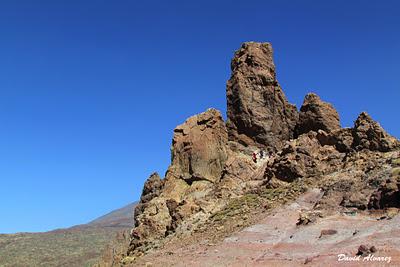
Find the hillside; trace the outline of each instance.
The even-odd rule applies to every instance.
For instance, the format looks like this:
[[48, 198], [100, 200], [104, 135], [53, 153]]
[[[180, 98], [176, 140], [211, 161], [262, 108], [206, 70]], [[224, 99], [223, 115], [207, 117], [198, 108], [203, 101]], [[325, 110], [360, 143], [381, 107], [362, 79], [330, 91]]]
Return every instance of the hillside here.
[[132, 225], [133, 212], [135, 207], [137, 204], [137, 202], [134, 203], [130, 204], [106, 214], [88, 223], [87, 225], [92, 226], [117, 227], [131, 227]]
[[132, 227], [133, 212], [136, 202], [119, 209], [111, 212], [94, 220], [87, 224], [79, 225], [69, 228], [40, 233], [30, 233], [0, 234], [0, 267], [12, 266], [14, 267], [21, 266], [67, 266], [89, 266], [98, 261], [103, 251], [110, 242], [115, 238], [117, 234], [126, 231]]
[[125, 250], [117, 249], [117, 253], [109, 253], [99, 265], [110, 266], [130, 265], [135, 266], [270, 266], [297, 266], [307, 264], [319, 266], [339, 266], [338, 255], [346, 257], [368, 257], [381, 260], [389, 259], [394, 264], [400, 264], [400, 253], [397, 239], [400, 202], [400, 141], [388, 133], [366, 111], [360, 112], [351, 128], [342, 128], [340, 116], [332, 104], [324, 101], [314, 92], [307, 93], [299, 110], [288, 101], [277, 79], [271, 43], [246, 42], [236, 51], [231, 62], [231, 76], [226, 85], [227, 121], [224, 121], [220, 112], [212, 108], [191, 117], [174, 129], [171, 151], [171, 163], [164, 177], [156, 173], [151, 174], [144, 186], [139, 204], [135, 208], [135, 227], [131, 230], [130, 241], [125, 243]]

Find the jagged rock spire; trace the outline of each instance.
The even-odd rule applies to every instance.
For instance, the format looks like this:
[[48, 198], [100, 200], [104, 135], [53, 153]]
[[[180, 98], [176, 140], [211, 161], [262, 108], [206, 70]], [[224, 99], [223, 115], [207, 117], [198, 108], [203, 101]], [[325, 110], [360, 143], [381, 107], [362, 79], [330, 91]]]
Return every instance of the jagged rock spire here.
[[301, 134], [306, 133], [312, 130], [316, 132], [319, 130], [322, 130], [328, 133], [341, 128], [340, 123], [339, 114], [331, 104], [323, 101], [319, 97], [319, 96], [313, 93], [308, 93], [305, 98], [299, 114], [299, 121], [296, 127], [296, 136]]
[[268, 147], [274, 150], [282, 146], [283, 142], [293, 137], [294, 130], [298, 117], [298, 113], [296, 107], [288, 102], [276, 78], [275, 67], [273, 60], [273, 51], [270, 43], [245, 42], [238, 51], [237, 50], [231, 63], [232, 74], [227, 83], [227, 115], [228, 119], [227, 124], [229, 140], [239, 143], [245, 146]]
[[354, 124], [353, 133], [354, 140], [353, 147], [357, 150], [367, 149], [375, 151], [387, 152], [399, 146], [399, 141], [395, 138], [391, 136], [375, 121], [365, 112], [362, 112], [358, 117]]

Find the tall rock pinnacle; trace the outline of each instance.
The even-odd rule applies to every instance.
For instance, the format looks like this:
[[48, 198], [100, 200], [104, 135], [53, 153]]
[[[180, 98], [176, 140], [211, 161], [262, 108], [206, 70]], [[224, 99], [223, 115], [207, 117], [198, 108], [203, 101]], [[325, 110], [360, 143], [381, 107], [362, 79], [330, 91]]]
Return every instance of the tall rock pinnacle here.
[[284, 141], [293, 138], [294, 130], [298, 117], [298, 113], [296, 107], [288, 102], [281, 88], [276, 79], [275, 66], [273, 62], [273, 51], [270, 43], [262, 43], [248, 42], [243, 44], [239, 50], [237, 50], [231, 63], [231, 68], [232, 72], [231, 77], [227, 83], [227, 114], [228, 118], [227, 125], [229, 137], [229, 141], [234, 141], [246, 146], [266, 147], [274, 150], [281, 147]]

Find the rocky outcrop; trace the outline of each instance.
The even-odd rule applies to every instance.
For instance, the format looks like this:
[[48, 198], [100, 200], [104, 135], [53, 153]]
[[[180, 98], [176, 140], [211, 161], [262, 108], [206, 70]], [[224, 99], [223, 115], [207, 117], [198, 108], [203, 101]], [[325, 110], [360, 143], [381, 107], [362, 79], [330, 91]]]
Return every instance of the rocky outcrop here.
[[340, 124], [339, 115], [335, 109], [332, 105], [321, 100], [317, 95], [313, 93], [308, 93], [305, 98], [299, 114], [299, 120], [296, 126], [296, 135], [298, 136], [304, 133], [311, 131], [315, 131], [322, 130], [328, 133], [340, 129]]
[[164, 181], [159, 177], [158, 173], [154, 173], [150, 175], [150, 176], [146, 181], [143, 188], [141, 198], [139, 203], [135, 208], [135, 226], [139, 226], [139, 222], [138, 219], [142, 213], [143, 213], [147, 206], [147, 203], [151, 201], [153, 199], [159, 196], [163, 187]]
[[374, 191], [369, 200], [368, 207], [370, 209], [382, 209], [394, 207], [396, 208], [400, 208], [400, 166], [399, 168], [400, 162], [400, 158], [393, 158], [391, 161], [391, 167], [392, 167], [386, 180], [381, 182], [377, 190]]
[[145, 184], [140, 203], [135, 211], [135, 227], [131, 235], [131, 242], [129, 252], [141, 253], [147, 249], [145, 246], [174, 232], [181, 222], [198, 212], [201, 208], [206, 209], [204, 200], [206, 195], [213, 189], [215, 183], [219, 181], [222, 175], [228, 155], [227, 146], [227, 132], [220, 112], [214, 109], [210, 109], [205, 112], [189, 118], [181, 125], [175, 127], [171, 151], [172, 155], [171, 164], [167, 171], [165, 179], [161, 180], [158, 174], [152, 174]]
[[[361, 210], [399, 207], [399, 191], [400, 161], [393, 150], [399, 149], [399, 141], [389, 135], [364, 112], [360, 115], [352, 128], [341, 128], [338, 114], [332, 105], [323, 101], [315, 94], [307, 94], [299, 114], [293, 105], [289, 104], [277, 81], [272, 55], [272, 46], [268, 43], [251, 43], [246, 43], [236, 52], [231, 64], [232, 75], [227, 84], [227, 120], [225, 124], [219, 111], [211, 109], [190, 118], [175, 128], [171, 150], [171, 163], [163, 180], [156, 173], [151, 175], [144, 185], [141, 200], [135, 211], [135, 227], [132, 231], [128, 255], [135, 257], [160, 245], [159, 241], [165, 238], [196, 232], [207, 222], [214, 222], [241, 212], [239, 208], [243, 206], [240, 200], [266, 208], [274, 205], [283, 196], [282, 192], [290, 187], [292, 193], [301, 192], [310, 185], [321, 189], [323, 193], [316, 206], [319, 210], [310, 210], [309, 217], [299, 220], [306, 222], [315, 213], [314, 219], [318, 220], [325, 210]], [[266, 152], [263, 158], [253, 161], [251, 155], [256, 150]], [[386, 179], [389, 169], [394, 173], [390, 181]]]
[[354, 140], [353, 147], [357, 150], [367, 149], [374, 151], [386, 152], [391, 150], [399, 146], [399, 141], [386, 133], [386, 131], [364, 111], [358, 117], [355, 123], [353, 133]]
[[160, 177], [158, 173], [154, 173], [150, 175], [150, 176], [146, 181], [143, 188], [141, 197], [140, 202], [141, 204], [148, 202], [152, 199], [160, 195], [163, 186], [163, 182]]
[[352, 151], [360, 151], [364, 149], [372, 151], [387, 152], [398, 148], [400, 145], [399, 141], [395, 138], [386, 133], [384, 129], [365, 112], [362, 112], [358, 117], [354, 124], [354, 128], [347, 128], [337, 129], [330, 132], [319, 130], [317, 137], [322, 145], [334, 145], [339, 152], [348, 153]]
[[351, 128], [342, 128], [329, 133], [328, 133], [322, 130], [318, 130], [317, 139], [319, 140], [320, 144], [324, 146], [327, 145], [335, 146], [336, 149], [340, 152], [344, 153], [348, 153], [352, 151], [353, 149], [353, 140], [354, 142], [353, 133], [353, 129]]
[[164, 236], [171, 224], [172, 220], [165, 199], [160, 197], [156, 197], [148, 202], [143, 204], [140, 209], [140, 213], [136, 213], [138, 209], [135, 209], [135, 213], [134, 217], [135, 223], [135, 228], [131, 232], [131, 239], [128, 251], [128, 255], [129, 254], [136, 250], [137, 253], [141, 253], [147, 248], [143, 247], [151, 241], [158, 239]]
[[297, 139], [291, 141], [286, 144], [281, 151], [277, 153], [270, 165], [266, 169], [265, 174], [266, 180], [276, 179], [287, 182], [292, 182], [298, 178], [313, 177], [329, 173], [334, 171], [340, 167], [344, 154], [339, 153], [333, 146], [321, 146], [316, 133], [312, 131], [307, 134], [302, 135]]
[[172, 163], [169, 169], [169, 173], [174, 176], [182, 179], [190, 184], [195, 181], [204, 180], [211, 182], [215, 182], [220, 178], [227, 156], [227, 134], [225, 124], [219, 111], [214, 109], [210, 109], [205, 112], [190, 118], [183, 124], [175, 128], [172, 144]]
[[400, 208], [400, 181], [396, 181], [391, 179], [389, 179], [384, 183], [383, 183], [377, 191], [372, 194], [368, 204], [368, 208], [371, 209], [382, 209], [392, 207]]
[[243, 44], [235, 54], [231, 64], [232, 75], [227, 84], [227, 114], [228, 118], [227, 125], [229, 136], [229, 140], [239, 143], [245, 146], [267, 147], [275, 150], [282, 147], [284, 141], [293, 138], [294, 130], [298, 117], [298, 112], [294, 105], [289, 104], [276, 78], [275, 66], [273, 60], [273, 53], [271, 44], [267, 43], [259, 43], [249, 42]]

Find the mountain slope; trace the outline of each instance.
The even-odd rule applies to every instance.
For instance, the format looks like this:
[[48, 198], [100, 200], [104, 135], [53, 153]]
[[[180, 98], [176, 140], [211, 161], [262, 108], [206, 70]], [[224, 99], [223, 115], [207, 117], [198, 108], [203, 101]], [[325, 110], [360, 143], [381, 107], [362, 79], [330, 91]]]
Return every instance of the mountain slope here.
[[[318, 225], [325, 223], [333, 228], [335, 220], [346, 228], [349, 221], [341, 214], [361, 214], [360, 221], [371, 221], [370, 230], [383, 226], [392, 231], [393, 223], [384, 223], [374, 217], [375, 212], [381, 213], [383, 218], [393, 218], [400, 208], [400, 141], [386, 132], [368, 113], [362, 112], [355, 120], [352, 128], [342, 128], [339, 114], [332, 105], [311, 92], [306, 95], [300, 110], [289, 103], [277, 80], [271, 43], [246, 42], [236, 51], [231, 62], [232, 73], [226, 87], [227, 105], [227, 122], [224, 121], [220, 112], [211, 108], [202, 113], [191, 117], [174, 129], [171, 151], [171, 163], [164, 177], [153, 173], [145, 183], [140, 201], [135, 210], [135, 226], [132, 230], [129, 244], [123, 253], [115, 254], [104, 266], [127, 265], [140, 266], [152, 261], [156, 267], [172, 265], [164, 254], [180, 260], [173, 265], [194, 266], [194, 253], [204, 254], [204, 250], [198, 252], [194, 246], [204, 244], [212, 246], [248, 226], [262, 221], [262, 213], [275, 213], [275, 209], [294, 201], [304, 193], [313, 190], [322, 193], [309, 210], [291, 212], [289, 224], [278, 225], [266, 234], [280, 236], [289, 231], [302, 235], [304, 243], [316, 244], [315, 230], [320, 230], [320, 237], [328, 235], [344, 242], [341, 252], [348, 256], [371, 253], [384, 256], [387, 249], [396, 247], [397, 243], [390, 239], [385, 243], [386, 236], [391, 236], [387, 231], [381, 237], [353, 238], [341, 229], [320, 229]], [[304, 262], [308, 259], [292, 255], [293, 249], [301, 251], [292, 240], [288, 242], [292, 249], [282, 240], [277, 239], [286, 250], [278, 252], [275, 258], [286, 252], [288, 260]], [[239, 262], [234, 259], [223, 261], [199, 262], [197, 266], [234, 266], [253, 265], [252, 261]], [[260, 254], [256, 257], [269, 256], [270, 244], [259, 240]], [[330, 253], [329, 248], [305, 255], [321, 259]], [[365, 229], [363, 223], [351, 233], [355, 235]], [[217, 248], [215, 255], [219, 259], [224, 256]], [[187, 250], [189, 257], [183, 258], [181, 252]], [[274, 266], [275, 262], [265, 261], [266, 266]], [[361, 242], [359, 253], [354, 245]], [[268, 216], [266, 223], [275, 221]], [[368, 228], [362, 235], [369, 235]], [[330, 266], [336, 263], [331, 261]]]
[[135, 206], [137, 205], [137, 202], [134, 202], [119, 209], [115, 210], [100, 217], [88, 223], [87, 225], [94, 226], [98, 226], [117, 227], [115, 226], [122, 227], [131, 227], [132, 225], [132, 220]]
[[0, 234], [0, 266], [22, 266], [90, 266], [97, 262], [103, 251], [110, 242], [115, 238], [117, 234], [127, 230], [132, 227], [133, 212], [136, 202], [119, 209], [111, 212], [94, 220], [87, 224], [79, 225], [64, 229], [59, 229], [47, 232], [39, 233], [27, 233], [5, 234]]

